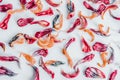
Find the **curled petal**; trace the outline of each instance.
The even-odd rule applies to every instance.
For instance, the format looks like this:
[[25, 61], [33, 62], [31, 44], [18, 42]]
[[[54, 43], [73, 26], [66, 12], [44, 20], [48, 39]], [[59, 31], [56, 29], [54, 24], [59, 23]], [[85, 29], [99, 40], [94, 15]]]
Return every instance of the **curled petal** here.
[[105, 57], [109, 54], [106, 52], [101, 52], [100, 55], [103, 63], [102, 66], [99, 62], [98, 65], [98, 66], [103, 67], [105, 67], [108, 62], [107, 58]]
[[103, 52], [105, 52], [107, 50], [108, 46], [105, 44], [99, 42], [95, 42], [97, 43], [94, 43], [92, 47], [94, 51]]
[[28, 36], [30, 35], [24, 34], [24, 36], [28, 44], [33, 44], [36, 40], [36, 38], [32, 37]]
[[35, 37], [38, 38], [40, 38], [46, 35], [48, 35], [54, 30], [52, 28], [49, 28], [45, 29], [43, 31], [39, 31], [35, 33]]
[[113, 63], [114, 59], [114, 49], [111, 47], [110, 46], [111, 51], [110, 52], [110, 56], [108, 60], [108, 64]]
[[45, 57], [48, 55], [48, 49], [40, 49], [36, 51], [33, 53], [33, 56], [39, 55]]
[[1, 42], [0, 41], [0, 46], [3, 50], [4, 52], [5, 50], [5, 44]]
[[[62, 28], [63, 24], [63, 15], [58, 9], [56, 10], [60, 13], [57, 15], [56, 16], [53, 20], [53, 28], [57, 29], [55, 30], [60, 30]], [[58, 23], [56, 22], [59, 21]]]
[[108, 6], [103, 12], [102, 10], [101, 17], [103, 19], [104, 19], [104, 15], [107, 11], [112, 9], [113, 10], [117, 9], [119, 7], [116, 5], [112, 5]]
[[94, 41], [95, 37], [92, 31], [88, 29], [84, 29], [84, 31], [88, 33], [91, 37], [92, 38], [91, 41], [92, 43]]
[[33, 56], [30, 55], [22, 52], [20, 54], [20, 58], [22, 56], [32, 65], [34, 65], [36, 61], [33, 57]]
[[68, 30], [67, 29], [67, 33], [68, 33], [72, 32], [75, 28], [81, 24], [80, 20], [81, 19], [77, 18], [74, 23], [72, 27]]
[[6, 75], [11, 77], [17, 75], [17, 73], [15, 73], [12, 71], [3, 66], [0, 66], [0, 75]]
[[16, 44], [23, 44], [25, 40], [24, 38], [24, 34], [23, 33], [19, 33], [16, 35], [10, 40], [9, 45], [11, 47], [15, 46], [13, 45]]
[[74, 73], [67, 73], [62, 70], [61, 73], [64, 77], [69, 78], [73, 78], [77, 77], [80, 72], [79, 68], [77, 68], [77, 71], [76, 69]]
[[84, 38], [83, 36], [81, 41], [82, 43], [82, 51], [86, 53], [90, 52], [91, 50], [91, 48], [88, 44]]
[[71, 58], [66, 50], [66, 49], [63, 48], [62, 52], [65, 56], [67, 59], [68, 63], [71, 68], [73, 67], [73, 62]]
[[0, 56], [0, 61], [6, 61], [11, 62], [16, 61], [19, 67], [20, 67], [20, 65], [19, 58], [15, 56]]
[[35, 18], [21, 18], [17, 20], [17, 22], [18, 26], [23, 27], [27, 25], [27, 24], [32, 22], [34, 19]]
[[34, 76], [34, 80], [40, 80], [39, 73], [39, 69], [35, 66], [29, 65], [32, 66], [33, 69], [35, 73]]
[[115, 70], [110, 74], [109, 80], [115, 80], [115, 78], [118, 72], [119, 71]]
[[71, 43], [75, 42], [76, 39], [74, 37], [70, 39], [66, 44], [64, 48], [67, 49], [69, 47]]
[[93, 54], [89, 54], [91, 55], [88, 55], [81, 59], [77, 61], [78, 62], [74, 65], [74, 69], [80, 64], [82, 63], [89, 62], [92, 60], [94, 60], [92, 59], [96, 56]]
[[86, 28], [88, 24], [86, 19], [82, 14], [80, 10], [79, 14], [81, 25], [80, 30], [83, 29], [85, 29]]
[[100, 70], [95, 67], [87, 67], [85, 71], [85, 76], [89, 78], [102, 78], [102, 79], [106, 78], [105, 74]]
[[22, 27], [27, 25], [28, 24], [26, 20], [24, 18], [20, 18], [17, 22], [18, 26]]
[[47, 68], [44, 62], [42, 56], [40, 59], [40, 66], [52, 77], [53, 80], [55, 74], [53, 72]]
[[98, 9], [93, 8], [92, 6], [85, 1], [83, 3], [86, 8], [94, 12], [91, 14], [93, 15], [85, 17], [88, 18], [92, 19], [98, 16], [98, 15], [102, 15], [101, 14], [106, 8], [107, 7], [103, 4], [100, 4], [98, 8]]
[[61, 0], [60, 3], [56, 3], [51, 0], [46, 0], [46, 2], [50, 5], [54, 7], [58, 7], [62, 2]]
[[92, 19], [99, 16], [97, 13], [93, 12], [92, 15], [88, 16], [85, 16], [85, 18]]
[[120, 20], [120, 17], [117, 17], [112, 14], [111, 10], [109, 10], [109, 12], [110, 16], [116, 20]]
[[105, 27], [101, 24], [98, 25], [99, 29], [99, 30], [103, 35], [107, 35], [110, 31], [110, 27], [109, 26], [106, 32], [104, 32], [102, 28]]
[[43, 48], [49, 48], [53, 47], [53, 46], [55, 42], [55, 38], [53, 38], [50, 34], [47, 38], [47, 39], [44, 40], [40, 39], [38, 41], [38, 45]]

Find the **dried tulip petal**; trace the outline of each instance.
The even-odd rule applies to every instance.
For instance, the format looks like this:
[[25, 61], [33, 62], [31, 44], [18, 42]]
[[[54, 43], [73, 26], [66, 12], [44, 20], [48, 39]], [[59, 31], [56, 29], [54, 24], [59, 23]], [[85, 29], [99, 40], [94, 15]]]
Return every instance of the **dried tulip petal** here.
[[44, 62], [42, 56], [40, 59], [40, 62], [39, 66], [41, 66], [52, 78], [53, 79], [55, 74], [50, 70], [47, 68]]
[[114, 49], [111, 47], [110, 46], [111, 51], [110, 52], [110, 56], [108, 60], [108, 64], [113, 63], [114, 59]]
[[81, 41], [82, 43], [82, 51], [86, 53], [87, 53], [91, 51], [91, 48], [84, 38], [83, 36]]
[[0, 28], [4, 30], [6, 30], [8, 27], [8, 23], [11, 17], [11, 15], [9, 14], [2, 20], [4, 21], [0, 22]]
[[13, 8], [12, 4], [3, 4], [5, 5], [0, 5], [0, 12], [7, 12], [7, 11], [12, 9]]
[[115, 80], [115, 78], [118, 72], [119, 71], [115, 70], [110, 74], [110, 76], [109, 80]]
[[100, 70], [95, 67], [87, 67], [85, 71], [85, 76], [88, 78], [99, 78], [103, 79], [106, 78], [105, 74]]
[[94, 45], [92, 47], [94, 51], [103, 52], [105, 52], [107, 50], [108, 46], [105, 44], [98, 42], [94, 43]]
[[19, 67], [20, 67], [20, 65], [19, 58], [15, 56], [0, 56], [0, 61], [6, 61], [11, 62], [16, 61]]
[[0, 42], [0, 46], [3, 50], [4, 52], [5, 50], [5, 44], [2, 42]]
[[75, 28], [81, 24], [80, 20], [81, 19], [77, 18], [74, 23], [72, 27], [68, 30], [67, 29], [67, 33], [68, 33], [72, 32]]
[[36, 7], [35, 1], [33, 0], [29, 1], [29, 2], [25, 4], [27, 9], [30, 9]]
[[77, 68], [77, 71], [76, 69], [74, 73], [67, 73], [62, 70], [61, 73], [64, 77], [69, 78], [73, 78], [77, 77], [80, 72], [79, 68]]
[[56, 3], [51, 0], [46, 0], [46, 2], [50, 5], [54, 7], [58, 7], [62, 2], [62, 0], [58, 3]]
[[109, 12], [110, 16], [116, 20], [120, 20], [120, 17], [117, 17], [112, 14], [111, 10], [109, 10]]
[[33, 44], [36, 40], [36, 38], [32, 37], [28, 36], [30, 35], [24, 34], [24, 36], [28, 44]]
[[96, 56], [93, 54], [89, 54], [91, 55], [88, 55], [81, 59], [77, 61], [78, 62], [74, 65], [74, 69], [80, 64], [82, 63], [89, 62], [92, 60], [94, 60], [92, 59]]
[[22, 52], [20, 54], [20, 58], [22, 56], [32, 65], [34, 65], [36, 62], [35, 58], [32, 58], [34, 57], [30, 55]]
[[48, 49], [40, 49], [36, 51], [33, 53], [33, 56], [39, 55], [45, 57], [48, 55]]
[[39, 31], [35, 33], [35, 37], [38, 38], [40, 38], [51, 33], [53, 30], [52, 28], [48, 28], [46, 29], [42, 30], [44, 31]]
[[0, 75], [6, 75], [11, 77], [17, 75], [17, 73], [15, 73], [12, 71], [3, 66], [0, 66]]

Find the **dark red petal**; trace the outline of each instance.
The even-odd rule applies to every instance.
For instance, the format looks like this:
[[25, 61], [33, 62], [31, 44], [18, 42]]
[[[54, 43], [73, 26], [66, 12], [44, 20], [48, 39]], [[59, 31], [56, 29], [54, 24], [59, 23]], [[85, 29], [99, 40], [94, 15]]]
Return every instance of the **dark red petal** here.
[[110, 76], [109, 80], [115, 80], [115, 78], [117, 74], [117, 70], [116, 70], [110, 74]]
[[82, 43], [82, 51], [86, 53], [87, 53], [91, 51], [91, 48], [84, 38], [83, 36], [81, 41]]
[[3, 1], [1, 0], [0, 0], [1, 3]]
[[20, 2], [23, 6], [24, 5], [26, 4], [26, 0], [20, 0]]
[[34, 19], [35, 18], [26, 18], [27, 23], [31, 23]]
[[33, 44], [36, 40], [36, 38], [32, 37], [28, 36], [30, 35], [24, 34], [24, 36], [28, 44]]
[[95, 67], [87, 67], [85, 71], [85, 76], [89, 78], [106, 78], [105, 74], [100, 70]]
[[98, 10], [96, 11], [99, 15], [100, 14], [106, 9], [106, 7], [104, 4], [100, 4]]
[[54, 7], [58, 7], [61, 3], [62, 1], [59, 3], [55, 3], [51, 0], [46, 0], [46, 2], [50, 5]]
[[85, 1], [84, 0], [83, 4], [86, 8], [92, 11], [96, 11], [96, 9], [95, 9], [89, 4]]
[[75, 72], [71, 74], [69, 73], [67, 73], [62, 70], [61, 73], [64, 77], [69, 78], [73, 78], [77, 77], [80, 72], [79, 68], [78, 67], [76, 71], [75, 69]]
[[1, 23], [0, 21], [0, 27], [1, 29], [6, 30], [8, 27], [8, 23], [11, 17], [11, 15], [9, 13]]
[[67, 33], [69, 33], [73, 31], [79, 24], [80, 26], [80, 20], [81, 19], [77, 18], [74, 23], [72, 27], [68, 30], [67, 29]]
[[117, 20], [120, 20], [120, 17], [118, 17], [114, 16], [110, 10], [109, 9], [109, 13], [111, 17]]
[[28, 24], [26, 19], [22, 18], [20, 18], [17, 22], [18, 26], [23, 27], [27, 25]]
[[39, 38], [51, 33], [53, 30], [52, 28], [48, 28], [42, 31], [39, 31], [35, 33], [35, 37], [38, 38]]
[[71, 43], [75, 41], [75, 38], [71, 38], [66, 44], [64, 48], [67, 49]]
[[32, 0], [27, 3], [26, 4], [26, 8], [29, 9], [36, 7], [35, 1], [33, 0]]
[[48, 49], [40, 49], [36, 51], [33, 53], [33, 56], [39, 55], [45, 57], [48, 55]]
[[3, 4], [5, 5], [0, 5], [0, 12], [5, 12], [13, 8], [12, 4]]
[[96, 42], [92, 47], [94, 51], [103, 52], [107, 50], [108, 46], [105, 44], [98, 42]]

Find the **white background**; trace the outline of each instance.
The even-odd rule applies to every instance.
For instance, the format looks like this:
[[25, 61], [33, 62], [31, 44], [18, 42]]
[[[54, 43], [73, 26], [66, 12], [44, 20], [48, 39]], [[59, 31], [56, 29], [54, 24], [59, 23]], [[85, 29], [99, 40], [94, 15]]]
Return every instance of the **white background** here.
[[[82, 31], [76, 30], [69, 34], [67, 34], [64, 32], [60, 32], [58, 39], [67, 39], [61, 43], [56, 43], [53, 47], [49, 49], [49, 54], [45, 59], [44, 57], [44, 61], [51, 60], [51, 59], [58, 60], [65, 62], [67, 64], [57, 67], [48, 66], [48, 68], [54, 72], [55, 73], [55, 77], [54, 80], [94, 80], [92, 79], [86, 78], [84, 74], [84, 70], [89, 66], [97, 67], [105, 73], [107, 78], [102, 80], [107, 80], [108, 80], [110, 73], [116, 69], [118, 70], [118, 75], [117, 75], [115, 80], [120, 80], [120, 69], [118, 64], [120, 64], [120, 49], [115, 44], [120, 45], [120, 33], [118, 33], [120, 29], [120, 21], [118, 21], [110, 17], [109, 13], [107, 12], [105, 15], [105, 19], [103, 20], [102, 21], [100, 17], [94, 18], [96, 19], [90, 20], [88, 18], [88, 24], [87, 28], [91, 28], [98, 29], [97, 25], [100, 23], [104, 24], [105, 28], [103, 29], [106, 30], [109, 25], [110, 29], [110, 32], [111, 36], [109, 37], [103, 37], [96, 35], [94, 36], [96, 37], [94, 42], [90, 43], [90, 41], [91, 37], [86, 33]], [[37, 25], [28, 25], [22, 28], [17, 25], [17, 23], [16, 23], [19, 18], [23, 18], [32, 17], [36, 20], [40, 20], [42, 19], [52, 22], [53, 19], [57, 13], [56, 9], [58, 9], [63, 13], [64, 17], [64, 22], [63, 26], [62, 31], [65, 31], [69, 29], [69, 27], [71, 27], [73, 23], [78, 16], [78, 12], [81, 11], [85, 15], [91, 15], [92, 12], [86, 9], [82, 4], [83, 0], [71, 0], [74, 2], [75, 6], [75, 15], [72, 19], [68, 20], [66, 20], [67, 14], [66, 4], [66, 0], [63, 0], [63, 2], [60, 6], [56, 8], [52, 7], [45, 2], [45, 0], [41, 0], [43, 5], [43, 10], [45, 10], [49, 8], [50, 6], [54, 11], [54, 15], [52, 16], [46, 16], [40, 17], [36, 16], [29, 11], [29, 10], [19, 13], [13, 14], [8, 24], [8, 28], [9, 29], [5, 30], [0, 29], [0, 41], [5, 43], [6, 45], [6, 50], [4, 53], [1, 48], [0, 51], [0, 55], [14, 55], [18, 57], [19, 57], [20, 51], [30, 54], [32, 54], [34, 51], [39, 49], [39, 46], [35, 43], [31, 45], [26, 44], [26, 43], [22, 45], [16, 45], [12, 48], [11, 49], [8, 45], [8, 43], [11, 39], [14, 36], [18, 33], [25, 33], [31, 36], [34, 36], [35, 32], [38, 31], [45, 29], [43, 27], [36, 24]], [[72, 59], [74, 63], [75, 64], [77, 60], [78, 60], [84, 57], [86, 54], [81, 51], [81, 45], [80, 40], [82, 34], [84, 37], [90, 45], [94, 44], [97, 41], [99, 41], [103, 43], [108, 44], [110, 43], [113, 48], [114, 48], [115, 52], [114, 51], [115, 57], [115, 59], [113, 64], [110, 64], [103, 68], [98, 67], [97, 64], [98, 62], [102, 64], [99, 53], [97, 52], [90, 52], [96, 55], [93, 61], [79, 65], [80, 73], [76, 78], [72, 79], [68, 79], [64, 77], [60, 74], [62, 68], [63, 69], [69, 73], [75, 71], [68, 66], [67, 61], [65, 57], [62, 53], [61, 50], [64, 46], [65, 44], [70, 38], [74, 37], [77, 39], [76, 40], [73, 44], [72, 43], [68, 49], [68, 52]], [[13, 77], [4, 76], [0, 76], [0, 80], [33, 80], [33, 76], [34, 72], [32, 68], [26, 64], [27, 62], [22, 56], [20, 59], [21, 67], [21, 69], [19, 68], [15, 62], [10, 63], [8, 62], [1, 62], [0, 60], [0, 65], [4, 66], [17, 73], [18, 73], [18, 75]], [[39, 57], [35, 57], [35, 58], [37, 61], [35, 65], [38, 67], [39, 67], [40, 76], [40, 80], [52, 80], [50, 76], [40, 67], [38, 65]], [[19, 9], [20, 7], [20, 5], [19, 0], [3, 0], [3, 1], [0, 5], [3, 4], [12, 3], [14, 9]], [[120, 16], [120, 10], [118, 9], [114, 11], [112, 11], [114, 15], [119, 16]], [[0, 13], [0, 21], [1, 21], [5, 18], [6, 14], [7, 13]], [[95, 5], [96, 4], [89, 3], [93, 6], [97, 8], [99, 4]], [[59, 2], [59, 0], [52, 0], [54, 1]], [[49, 27], [53, 27], [51, 23]], [[96, 80], [100, 80], [102, 79], [93, 79]]]

